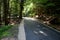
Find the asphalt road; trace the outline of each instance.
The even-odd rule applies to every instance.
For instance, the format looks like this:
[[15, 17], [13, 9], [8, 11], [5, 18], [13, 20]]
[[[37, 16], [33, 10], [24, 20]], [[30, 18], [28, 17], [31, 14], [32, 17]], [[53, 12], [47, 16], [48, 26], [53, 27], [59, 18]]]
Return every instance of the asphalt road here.
[[35, 21], [33, 20], [35, 19], [26, 19], [25, 17], [24, 22], [24, 26], [25, 32], [26, 40], [60, 40], [60, 34], [52, 30], [44, 25], [39, 23]]

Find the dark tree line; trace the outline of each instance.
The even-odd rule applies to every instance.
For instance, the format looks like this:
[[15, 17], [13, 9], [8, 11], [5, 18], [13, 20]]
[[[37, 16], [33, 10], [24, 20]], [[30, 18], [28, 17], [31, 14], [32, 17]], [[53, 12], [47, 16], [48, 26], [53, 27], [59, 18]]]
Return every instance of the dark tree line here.
[[52, 14], [58, 17], [59, 17], [60, 13], [60, 0], [50, 0], [48, 1], [55, 4], [55, 6], [48, 7], [48, 9], [50, 9]]
[[[9, 4], [10, 0], [0, 0], [0, 25], [2, 24], [2, 20], [1, 19], [3, 19], [5, 25], [8, 25], [10, 21], [10, 14], [11, 16], [10, 8]], [[22, 14], [24, 2], [24, 0], [21, 0], [20, 3], [20, 8], [19, 19], [22, 19]], [[1, 17], [2, 15], [1, 16], [1, 11], [4, 12], [3, 13], [3, 17]], [[3, 9], [2, 11], [1, 8], [2, 6], [3, 8]], [[19, 0], [16, 0], [17, 3]], [[3, 5], [2, 4], [3, 2]], [[17, 7], [17, 6], [16, 5], [16, 7]]]

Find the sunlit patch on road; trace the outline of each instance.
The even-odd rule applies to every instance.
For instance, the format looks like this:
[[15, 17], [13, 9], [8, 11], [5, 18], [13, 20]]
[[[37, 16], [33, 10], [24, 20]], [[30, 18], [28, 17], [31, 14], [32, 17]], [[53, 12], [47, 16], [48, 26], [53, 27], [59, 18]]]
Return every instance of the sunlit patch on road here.
[[34, 20], [32, 21], [36, 20], [36, 19], [28, 17], [23, 17], [24, 19], [29, 20]]

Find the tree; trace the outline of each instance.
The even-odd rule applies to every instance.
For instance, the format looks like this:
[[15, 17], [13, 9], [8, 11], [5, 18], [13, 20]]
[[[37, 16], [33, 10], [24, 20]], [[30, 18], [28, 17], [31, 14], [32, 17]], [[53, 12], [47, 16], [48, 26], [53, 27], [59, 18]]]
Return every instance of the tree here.
[[24, 4], [24, 0], [21, 0], [20, 3], [20, 13], [19, 18], [22, 19], [22, 12], [24, 8], [23, 9]]
[[9, 8], [9, 1], [7, 0], [3, 0], [3, 2], [4, 14], [5, 25], [8, 25], [9, 21], [8, 20]]
[[0, 26], [2, 24], [1, 17], [1, 4], [2, 2], [0, 0]]

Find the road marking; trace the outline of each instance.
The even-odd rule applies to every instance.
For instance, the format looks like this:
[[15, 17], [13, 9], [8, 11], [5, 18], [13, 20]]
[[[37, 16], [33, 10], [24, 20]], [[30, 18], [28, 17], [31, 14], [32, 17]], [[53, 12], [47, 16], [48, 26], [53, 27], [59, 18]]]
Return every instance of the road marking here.
[[48, 36], [45, 32], [41, 31], [38, 32], [44, 35], [44, 36]]
[[24, 27], [24, 21], [23, 19], [19, 26], [19, 31], [18, 36], [18, 40], [26, 40], [26, 37]]

